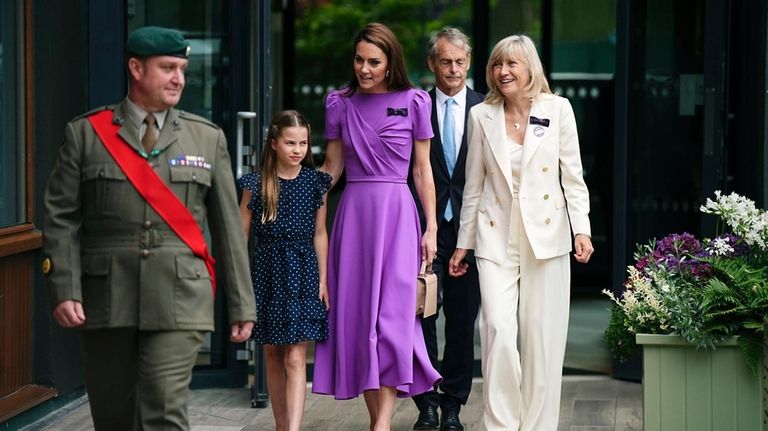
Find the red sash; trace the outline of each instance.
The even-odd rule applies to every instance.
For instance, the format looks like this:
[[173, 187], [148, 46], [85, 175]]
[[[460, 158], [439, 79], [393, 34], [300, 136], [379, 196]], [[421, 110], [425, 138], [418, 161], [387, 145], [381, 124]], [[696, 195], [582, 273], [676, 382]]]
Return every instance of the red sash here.
[[203, 259], [210, 275], [214, 297], [216, 292], [215, 261], [208, 251], [206, 242], [192, 214], [151, 167], [146, 160], [120, 137], [118, 133], [121, 126], [113, 122], [113, 112], [109, 110], [103, 110], [87, 118], [106, 149], [137, 191], [178, 236], [191, 250], [194, 255]]

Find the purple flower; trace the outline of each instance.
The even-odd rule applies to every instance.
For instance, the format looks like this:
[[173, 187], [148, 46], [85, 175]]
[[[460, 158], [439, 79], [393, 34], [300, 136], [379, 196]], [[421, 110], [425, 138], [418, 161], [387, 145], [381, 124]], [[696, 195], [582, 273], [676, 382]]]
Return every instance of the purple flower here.
[[640, 271], [646, 268], [659, 267], [664, 269], [668, 272], [678, 274], [682, 276], [692, 276], [696, 278], [706, 278], [710, 272], [709, 266], [701, 262], [697, 257], [701, 257], [707, 255], [706, 251], [702, 246], [699, 240], [695, 238], [692, 234], [685, 232], [681, 234], [671, 234], [657, 241], [650, 256], [645, 256], [638, 260], [636, 266]]
[[635, 263], [635, 267], [639, 272], [643, 272], [645, 268], [649, 266], [649, 260], [648, 256], [644, 256], [637, 260], [638, 261]]

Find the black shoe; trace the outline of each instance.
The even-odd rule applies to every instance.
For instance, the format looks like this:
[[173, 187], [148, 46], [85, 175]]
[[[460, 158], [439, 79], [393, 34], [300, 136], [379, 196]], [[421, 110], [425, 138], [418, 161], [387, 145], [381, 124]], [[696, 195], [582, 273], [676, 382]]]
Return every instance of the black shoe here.
[[439, 422], [437, 408], [432, 406], [428, 406], [420, 411], [417, 422], [413, 426], [413, 430], [437, 430], [439, 426]]
[[454, 430], [463, 431], [464, 427], [459, 419], [459, 414], [460, 406], [450, 406], [452, 407], [441, 409], [442, 413], [440, 422], [440, 431], [449, 430]]

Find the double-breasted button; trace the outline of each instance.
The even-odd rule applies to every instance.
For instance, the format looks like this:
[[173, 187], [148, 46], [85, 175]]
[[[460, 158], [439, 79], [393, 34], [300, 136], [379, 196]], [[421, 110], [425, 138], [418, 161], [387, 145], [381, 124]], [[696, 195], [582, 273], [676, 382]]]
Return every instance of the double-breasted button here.
[[152, 222], [149, 220], [145, 220], [143, 224], [144, 229], [150, 229], [152, 225]]
[[495, 222], [494, 221], [490, 221], [490, 223], [489, 223], [491, 227], [494, 227], [495, 226]]
[[548, 168], [549, 167], [545, 166], [542, 168], [542, 172], [546, 172], [544, 173], [548, 172]]
[[548, 200], [549, 199], [549, 195], [547, 194], [546, 193], [543, 197], [544, 200]]
[[146, 258], [149, 257], [150, 253], [150, 250], [146, 249], [142, 249], [140, 253], [142, 258]]
[[550, 224], [551, 222], [550, 218], [548, 217], [544, 220], [545, 224]]

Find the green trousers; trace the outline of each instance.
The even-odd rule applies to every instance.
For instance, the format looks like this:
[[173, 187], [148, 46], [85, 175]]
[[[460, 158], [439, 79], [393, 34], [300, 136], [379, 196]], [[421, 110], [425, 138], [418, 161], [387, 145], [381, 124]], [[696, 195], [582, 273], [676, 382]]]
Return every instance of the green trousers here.
[[200, 331], [140, 331], [135, 328], [81, 330], [81, 342], [85, 365], [85, 381], [93, 420], [96, 431], [120, 431], [189, 430], [187, 411], [188, 388], [198, 351], [202, 343], [204, 333]]

